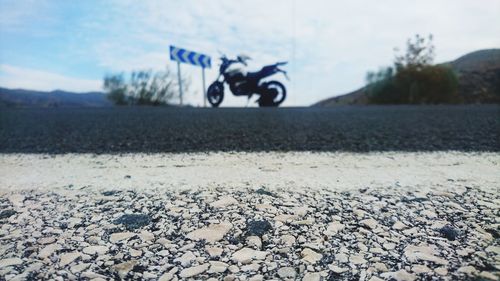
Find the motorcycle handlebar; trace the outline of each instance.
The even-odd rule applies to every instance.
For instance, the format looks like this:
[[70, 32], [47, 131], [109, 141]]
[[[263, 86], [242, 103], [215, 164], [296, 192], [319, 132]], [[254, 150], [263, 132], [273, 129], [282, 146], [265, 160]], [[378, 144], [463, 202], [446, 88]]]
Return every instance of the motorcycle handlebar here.
[[225, 56], [220, 58], [223, 63], [228, 63], [226, 64], [230, 65], [234, 63], [241, 63], [245, 65], [246, 67], [247, 63], [246, 62], [239, 60], [235, 60], [229, 59]]

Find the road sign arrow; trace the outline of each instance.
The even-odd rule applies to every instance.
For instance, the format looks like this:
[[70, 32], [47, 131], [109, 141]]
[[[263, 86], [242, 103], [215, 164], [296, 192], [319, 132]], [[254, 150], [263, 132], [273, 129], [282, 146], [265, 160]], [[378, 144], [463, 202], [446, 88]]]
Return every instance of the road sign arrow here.
[[204, 56], [203, 61], [203, 63], [204, 67], [209, 68], [211, 67], [211, 61], [210, 57], [206, 56]]
[[197, 65], [197, 62], [195, 60], [195, 56], [197, 56], [197, 54], [193, 52], [192, 52], [188, 55], [188, 59], [191, 64], [196, 65]]
[[170, 56], [171, 60], [179, 62], [186, 63], [198, 66], [200, 66], [203, 68], [210, 68], [211, 66], [211, 60], [209, 56], [195, 52], [180, 48], [174, 46], [170, 46]]

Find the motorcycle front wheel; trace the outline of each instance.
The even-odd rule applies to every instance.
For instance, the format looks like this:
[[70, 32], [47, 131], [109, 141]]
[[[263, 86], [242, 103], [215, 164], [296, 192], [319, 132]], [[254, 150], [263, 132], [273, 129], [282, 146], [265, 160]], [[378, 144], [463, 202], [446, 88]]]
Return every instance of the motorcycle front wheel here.
[[213, 82], [208, 88], [207, 93], [207, 98], [212, 107], [217, 107], [222, 103], [224, 96], [224, 90], [223, 83], [218, 81]]
[[260, 107], [276, 107], [278, 106], [285, 100], [286, 96], [286, 90], [285, 86], [281, 83], [277, 81], [271, 81], [267, 83], [266, 82], [265, 88], [266, 88], [265, 92], [259, 99], [258, 103]]

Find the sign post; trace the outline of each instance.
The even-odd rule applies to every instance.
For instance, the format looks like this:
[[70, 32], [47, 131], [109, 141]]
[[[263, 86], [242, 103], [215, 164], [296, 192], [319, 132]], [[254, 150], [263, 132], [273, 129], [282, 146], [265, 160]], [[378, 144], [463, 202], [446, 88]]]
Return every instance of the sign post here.
[[203, 103], [206, 107], [206, 99], [205, 76], [205, 68], [211, 68], [211, 60], [210, 56], [195, 52], [173, 46], [170, 46], [170, 59], [177, 62], [177, 69], [179, 82], [179, 86], [180, 104], [183, 105], [183, 96], [182, 81], [181, 74], [180, 63], [185, 63], [201, 67], [202, 69], [203, 96]]
[[203, 106], [206, 107], [206, 101], [207, 97], [205, 83], [205, 67], [202, 67], [202, 79], [203, 95]]
[[179, 86], [179, 90], [180, 104], [182, 107], [183, 103], [183, 97], [182, 80], [181, 75], [180, 62], [177, 62], [178, 81]]

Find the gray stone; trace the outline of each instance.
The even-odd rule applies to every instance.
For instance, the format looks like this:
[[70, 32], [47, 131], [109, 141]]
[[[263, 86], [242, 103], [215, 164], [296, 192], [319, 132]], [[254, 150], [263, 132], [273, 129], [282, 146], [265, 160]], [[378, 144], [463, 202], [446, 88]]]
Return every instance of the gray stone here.
[[218, 200], [214, 202], [213, 201], [210, 205], [215, 208], [225, 208], [225, 207], [238, 204], [238, 201], [232, 197], [230, 196], [225, 196], [223, 197], [222, 197]]
[[365, 219], [360, 221], [360, 224], [364, 225], [370, 228], [370, 229], [374, 229], [377, 228], [378, 224], [379, 223], [375, 220], [371, 218], [369, 219]]
[[179, 277], [183, 278], [187, 278], [196, 276], [206, 271], [207, 271], [210, 266], [208, 263], [206, 263], [204, 264], [184, 269], [179, 273]]
[[48, 258], [58, 250], [62, 249], [61, 245], [54, 243], [46, 246], [39, 252], [38, 256], [43, 259], [44, 258]]
[[186, 267], [190, 265], [196, 258], [196, 256], [190, 251], [186, 251], [181, 257], [174, 259], [175, 262], [179, 262], [183, 267]]
[[114, 233], [110, 235], [110, 242], [115, 243], [119, 242], [123, 240], [127, 240], [137, 235], [135, 234], [137, 233], [129, 232], [122, 232], [118, 233]]
[[83, 253], [90, 255], [98, 254], [99, 255], [105, 254], [108, 250], [108, 247], [104, 246], [88, 246], [83, 249]]
[[280, 278], [287, 279], [293, 279], [295, 278], [297, 273], [295, 269], [296, 268], [290, 267], [283, 267], [279, 269], [278, 270], [278, 274]]
[[311, 264], [314, 264], [322, 259], [323, 255], [316, 252], [308, 248], [306, 248], [301, 252], [302, 260], [303, 260]]
[[201, 240], [205, 240], [210, 243], [216, 242], [222, 239], [232, 228], [232, 224], [227, 222], [217, 224], [213, 224], [207, 227], [202, 228], [191, 232], [186, 235], [187, 238], [196, 241]]
[[132, 230], [140, 228], [150, 224], [151, 220], [151, 219], [148, 215], [144, 214], [125, 214], [120, 217], [113, 222], [116, 224], [120, 224], [125, 226], [128, 230]]
[[420, 246], [416, 246], [410, 245], [405, 248], [404, 253], [404, 254], [410, 261], [415, 262], [419, 260], [428, 261], [434, 262], [441, 265], [447, 265], [448, 261], [445, 260], [436, 256], [435, 257], [436, 252], [433, 247], [424, 245]]
[[237, 251], [238, 252], [233, 253], [232, 258], [233, 261], [243, 263], [243, 264], [248, 263], [255, 259], [258, 260], [264, 260], [268, 253], [264, 251], [260, 251], [249, 248], [243, 248]]
[[23, 261], [19, 258], [8, 258], [4, 259], [1, 259], [0, 262], [0, 268], [9, 267], [7, 266], [19, 265], [23, 264]]
[[136, 264], [137, 266], [137, 261], [131, 260], [133, 261], [129, 261], [118, 264], [113, 266], [112, 269], [117, 272], [120, 277], [120, 278], [124, 279], [128, 274], [134, 267]]
[[320, 281], [321, 279], [321, 275], [318, 273], [306, 273], [303, 278], [302, 281]]
[[68, 252], [70, 253], [65, 253], [61, 254], [59, 265], [62, 267], [63, 267], [71, 263], [81, 256], [81, 253], [77, 252]]
[[159, 281], [169, 281], [173, 279], [178, 270], [178, 268], [173, 268], [168, 272], [164, 273], [158, 280]]
[[413, 274], [409, 273], [404, 270], [400, 270], [395, 272], [389, 272], [383, 273], [382, 272], [381, 277], [389, 279], [390, 278], [391, 278], [397, 281], [412, 281], [417, 280], [417, 276], [416, 276]]

